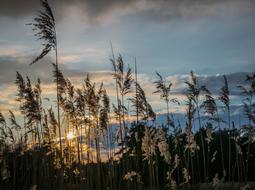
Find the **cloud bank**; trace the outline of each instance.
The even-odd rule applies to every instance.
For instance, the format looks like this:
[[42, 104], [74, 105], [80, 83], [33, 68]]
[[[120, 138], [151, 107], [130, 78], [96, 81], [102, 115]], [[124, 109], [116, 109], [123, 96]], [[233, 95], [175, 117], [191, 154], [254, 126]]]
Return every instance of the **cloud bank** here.
[[[135, 0], [87, 0], [55, 0], [53, 1], [49, 0], [49, 2], [52, 6], [57, 17], [60, 18], [64, 17], [69, 12], [65, 12], [70, 8], [78, 8], [80, 12], [90, 20], [102, 21], [104, 17], [115, 12], [119, 12], [121, 14], [136, 14], [150, 19], [163, 20], [179, 17], [202, 17], [210, 15], [221, 15], [230, 14], [236, 12], [252, 12], [255, 8], [255, 2], [252, 0], [244, 0], [246, 1], [238, 0], [190, 0]], [[17, 0], [1, 0], [0, 12], [0, 16], [10, 17], [15, 19], [33, 15], [40, 7], [39, 0], [27, 0], [23, 1]]]
[[[14, 84], [15, 81], [16, 71], [20, 72], [25, 77], [26, 75], [30, 77], [33, 82], [40, 78], [42, 82], [43, 96], [51, 98], [54, 102], [55, 94], [55, 84], [53, 83], [52, 70], [53, 68], [51, 64], [53, 60], [47, 58], [31, 66], [28, 64], [32, 57], [28, 57], [18, 58], [14, 56], [1, 56], [0, 59], [1, 66], [0, 75], [0, 87], [1, 91], [0, 102], [0, 111], [8, 112], [8, 109], [13, 109], [16, 91], [17, 90]], [[76, 87], [81, 87], [86, 76], [88, 73], [90, 76], [92, 81], [98, 84], [103, 83], [113, 103], [116, 100], [115, 95], [115, 84], [112, 76], [113, 72], [109, 70], [88, 72], [79, 70], [70, 70], [67, 66], [62, 64], [60, 67], [65, 77], [70, 79]], [[144, 89], [147, 96], [148, 100], [157, 112], [164, 112], [164, 104], [160, 99], [158, 94], [152, 93], [156, 90], [154, 83], [156, 79], [156, 75], [151, 75], [143, 73], [138, 74], [138, 81]], [[165, 76], [165, 80], [172, 83], [172, 97], [178, 99], [184, 106], [186, 99], [185, 93], [188, 86], [184, 82], [189, 80], [189, 73], [182, 75], [175, 75]], [[248, 73], [246, 72], [242, 72], [238, 73], [226, 74], [228, 79], [230, 91], [233, 100], [233, 104], [240, 104], [240, 90], [235, 86], [240, 85], [246, 86], [247, 84], [245, 80]], [[200, 85], [206, 85], [209, 90], [216, 96], [218, 96], [220, 89], [223, 85], [223, 76], [219, 74], [215, 75], [197, 75]], [[170, 110], [177, 112], [185, 112], [185, 107], [183, 106], [172, 105]]]

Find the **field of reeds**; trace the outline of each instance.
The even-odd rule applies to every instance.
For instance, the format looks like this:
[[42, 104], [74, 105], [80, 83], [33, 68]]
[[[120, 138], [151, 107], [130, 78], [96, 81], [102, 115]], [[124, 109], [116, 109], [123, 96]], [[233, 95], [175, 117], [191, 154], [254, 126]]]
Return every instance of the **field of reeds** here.
[[[14, 111], [10, 110], [8, 115], [0, 114], [0, 190], [15, 189], [41, 190], [52, 189], [87, 189], [91, 190], [104, 189], [129, 190], [138, 189], [173, 189], [210, 189], [215, 190], [223, 189], [228, 190], [237, 189], [244, 190], [255, 189], [255, 104], [254, 100], [255, 92], [255, 73], [247, 74], [247, 86], [237, 86], [241, 93], [243, 108], [243, 115], [247, 122], [241, 125], [231, 120], [231, 97], [227, 76], [222, 76], [222, 87], [219, 94], [215, 97], [207, 87], [200, 84], [199, 78], [192, 72], [186, 83], [186, 104], [185, 125], [181, 124], [170, 111], [171, 106], [181, 105], [177, 98], [172, 98], [172, 83], [164, 79], [160, 74], [156, 72], [155, 93], [165, 104], [167, 120], [160, 127], [155, 122], [157, 115], [148, 101], [144, 90], [137, 79], [137, 69], [127, 67], [121, 55], [115, 56], [113, 49], [110, 61], [113, 67], [112, 77], [115, 82], [115, 101], [111, 103], [106, 89], [103, 84], [95, 84], [88, 74], [82, 82], [82, 87], [77, 87], [67, 78], [63, 74], [58, 66], [57, 36], [54, 17], [47, 0], [41, 0], [42, 9], [30, 25], [38, 38], [44, 42], [42, 53], [31, 62], [31, 67], [50, 52], [55, 52], [55, 62], [51, 65], [53, 69], [53, 79], [56, 85], [56, 102], [50, 101], [43, 96], [40, 79], [34, 84], [26, 77], [17, 72], [15, 83], [17, 87], [17, 108], [21, 116], [15, 116]], [[132, 105], [133, 110], [132, 119], [127, 105]], [[219, 112], [223, 112], [228, 116], [222, 119]], [[51, 108], [43, 104], [51, 102]]]

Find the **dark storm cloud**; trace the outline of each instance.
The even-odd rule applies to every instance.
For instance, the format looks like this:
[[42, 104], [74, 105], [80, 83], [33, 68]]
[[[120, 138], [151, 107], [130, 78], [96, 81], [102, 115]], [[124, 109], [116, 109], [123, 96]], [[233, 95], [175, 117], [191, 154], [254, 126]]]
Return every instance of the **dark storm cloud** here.
[[[29, 63], [34, 58], [30, 57], [26, 57], [22, 59], [11, 56], [3, 56], [1, 57], [0, 58], [0, 64], [1, 68], [0, 71], [0, 85], [3, 84], [7, 84], [14, 83], [16, 75], [16, 71], [20, 72], [23, 75], [30, 75], [28, 76], [32, 78], [30, 79], [36, 80], [36, 78], [40, 78], [44, 82], [52, 82], [52, 69], [53, 71], [52, 61], [48, 58], [45, 59], [37, 63], [30, 66]], [[66, 74], [70, 75], [70, 70], [66, 69], [66, 67], [62, 65], [61, 64], [61, 68]]]
[[16, 57], [7, 56], [3, 56], [5, 57], [0, 57], [0, 67], [1, 65], [0, 74], [0, 85], [14, 83], [16, 74], [16, 71], [20, 72], [23, 75], [32, 75], [32, 78], [38, 77], [44, 79], [44, 80], [48, 80], [49, 76], [47, 76], [48, 74], [51, 75], [50, 66], [51, 68], [50, 61], [43, 61], [46, 63], [40, 64], [34, 64], [33, 66], [29, 66], [29, 62], [24, 60], [25, 61], [21, 61], [15, 58]]
[[23, 17], [32, 14], [34, 10], [39, 8], [39, 1], [31, 0], [22, 0], [24, 1], [16, 0], [1, 0], [0, 3], [0, 15], [3, 16], [18, 18], [19, 17]]
[[[126, 5], [133, 4], [131, 3], [136, 1], [134, 0], [127, 0], [123, 1], [117, 0], [53, 0], [48, 0], [49, 3], [56, 14], [58, 16], [63, 16], [65, 8], [69, 7], [70, 6], [76, 6], [80, 8], [85, 11], [87, 15], [93, 17], [93, 16], [97, 16], [103, 14], [109, 10], [113, 8], [113, 9], [119, 7], [125, 7]], [[40, 9], [40, 1], [38, 0], [1, 0], [0, 13], [1, 16], [12, 17], [17, 18], [32, 15], [38, 10]]]
[[[255, 6], [255, 1], [251, 0], [241, 1], [243, 0], [173, 0], [53, 0], [49, 0], [50, 5], [51, 4], [56, 16], [61, 17], [69, 12], [64, 9], [72, 6], [79, 7], [84, 14], [91, 20], [95, 19], [106, 14], [110, 14], [116, 10], [120, 11], [125, 11], [129, 10], [134, 13], [147, 18], [162, 19], [166, 19], [178, 17], [183, 17], [204, 16], [212, 14], [223, 14], [229, 11], [231, 12], [236, 11], [250, 11], [254, 10]], [[1, 0], [0, 12], [0, 16], [4, 16], [17, 18], [35, 14], [36, 10], [40, 8], [39, 0]]]

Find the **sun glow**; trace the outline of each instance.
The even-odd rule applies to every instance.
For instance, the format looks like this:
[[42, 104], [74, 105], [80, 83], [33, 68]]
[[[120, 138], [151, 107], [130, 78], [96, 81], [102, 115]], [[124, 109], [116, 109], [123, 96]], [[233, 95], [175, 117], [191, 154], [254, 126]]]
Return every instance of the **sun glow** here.
[[73, 132], [68, 132], [67, 135], [67, 139], [70, 140], [71, 140], [75, 137]]

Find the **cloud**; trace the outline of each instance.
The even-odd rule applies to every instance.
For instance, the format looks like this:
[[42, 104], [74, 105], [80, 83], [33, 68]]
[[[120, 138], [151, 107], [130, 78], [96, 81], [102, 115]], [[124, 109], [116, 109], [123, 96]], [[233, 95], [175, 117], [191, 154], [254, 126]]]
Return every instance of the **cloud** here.
[[[240, 89], [237, 88], [237, 86], [241, 86], [239, 85], [246, 86], [247, 84], [246, 79], [246, 75], [249, 73], [243, 72], [237, 72], [239, 73], [234, 73], [226, 75], [228, 81], [230, 92], [230, 94], [236, 96], [240, 95]], [[217, 74], [213, 76], [199, 76], [198, 78], [200, 82], [201, 85], [205, 85], [209, 88], [212, 93], [217, 94], [219, 93], [220, 89], [223, 85], [224, 84], [223, 75], [221, 74]]]
[[[20, 72], [22, 75], [31, 77], [32, 81], [36, 81], [39, 77], [43, 83], [51, 83], [53, 80], [52, 76], [52, 72], [53, 68], [51, 64], [53, 62], [49, 56], [37, 63], [30, 66], [29, 63], [33, 58], [35, 56], [23, 56], [22, 53], [17, 53], [17, 55], [8, 55], [17, 50], [10, 50], [0, 56], [0, 86], [5, 85], [14, 84], [16, 76], [16, 71]], [[114, 81], [112, 77], [112, 71], [108, 70], [104, 70], [92, 71], [89, 72], [81, 70], [73, 70], [69, 68], [66, 64], [61, 64], [60, 68], [64, 75], [76, 84], [80, 83], [86, 76], [88, 73], [90, 76], [92, 81], [99, 83], [103, 82], [106, 87], [109, 88], [114, 85]], [[223, 77], [220, 73], [216, 75], [198, 75], [198, 79], [201, 85], [206, 85], [211, 92], [215, 94], [218, 94], [221, 86], [223, 85]], [[185, 81], [189, 80], [189, 74], [182, 75], [173, 75], [165, 77], [167, 81], [172, 83], [172, 92], [177, 95], [185, 92], [186, 87]], [[238, 85], [246, 85], [245, 79], [248, 73], [242, 72], [238, 73], [234, 73], [226, 75], [228, 79], [231, 92], [232, 95], [239, 95], [240, 92], [238, 88], [235, 87]], [[138, 74], [138, 80], [143, 88], [151, 95], [155, 90], [155, 85], [152, 83], [156, 80], [156, 76], [152, 76], [147, 74]], [[70, 61], [76, 61], [80, 57], [73, 55], [67, 55], [63, 57], [62, 61], [67, 63]]]
[[[119, 14], [136, 14], [150, 19], [163, 20], [179, 17], [202, 17], [212, 15], [224, 15], [239, 12], [253, 11], [255, 7], [255, 2], [252, 0], [248, 0], [244, 1], [240, 0], [173, 0], [127, 0], [123, 1], [117, 0], [75, 0], [71, 1], [67, 0], [58, 0], [50, 1], [48, 2], [51, 4], [56, 16], [61, 18], [69, 14], [69, 9], [78, 8], [80, 13], [90, 20], [99, 21], [105, 20], [105, 18], [117, 12]], [[9, 17], [18, 18], [33, 15], [40, 7], [39, 1], [33, 0], [19, 1], [21, 0], [1, 0], [0, 15]]]
[[[86, 15], [92, 18], [93, 17], [99, 17], [99, 15], [102, 15], [109, 11], [109, 10], [117, 8], [122, 8], [129, 5], [136, 1], [132, 0], [127, 0], [123, 1], [115, 0], [107, 0], [103, 1], [99, 0], [72, 0], [74, 1], [66, 0], [56, 0], [52, 1], [50, 0], [48, 1], [52, 8], [55, 13], [56, 16], [61, 17], [62, 17], [64, 13], [63, 12], [70, 8], [74, 7], [78, 7], [82, 9]], [[33, 15], [37, 12], [36, 11], [40, 9], [40, 5], [39, 0], [28, 0], [24, 1], [16, 0], [1, 0], [0, 15], [3, 16], [16, 18], [20, 18], [28, 16]]]
[[[35, 56], [28, 56], [14, 49], [12, 50], [10, 50], [0, 53], [0, 85], [13, 83], [15, 79], [17, 71], [24, 75], [28, 75], [35, 79], [38, 77], [44, 82], [51, 82], [53, 68], [51, 64], [53, 61], [50, 56], [48, 56], [33, 65], [28, 65]], [[84, 79], [88, 73], [89, 73], [92, 80], [96, 80], [98, 82], [102, 82], [106, 85], [113, 85], [114, 81], [112, 79], [112, 71], [108, 70], [101, 70], [86, 72], [88, 71], [70, 69], [66, 64], [61, 64], [60, 68], [64, 75], [74, 81], [76, 81], [82, 78]], [[223, 75], [219, 74], [213, 75], [201, 75], [197, 75], [199, 81], [201, 85], [206, 85], [213, 92], [218, 92], [220, 87], [223, 85]], [[186, 86], [185, 81], [189, 80], [189, 74], [177, 74], [175, 75], [166, 76], [165, 79], [173, 84], [172, 87], [174, 93], [183, 92]], [[240, 72], [226, 75], [228, 79], [230, 87], [234, 95], [238, 92], [237, 85], [246, 85], [245, 81], [247, 72]], [[139, 73], [138, 76], [138, 80], [144, 88], [149, 89], [154, 88], [155, 85], [151, 85], [156, 79], [156, 75], [154, 76], [143, 73]], [[73, 55], [62, 55], [61, 58], [61, 62], [65, 63], [78, 61], [79, 56]]]
[[17, 109], [17, 102], [14, 100], [16, 99], [15, 95], [16, 91], [16, 86], [14, 85], [10, 85], [8, 86], [7, 86], [2, 89], [1, 88], [0, 103], [0, 112], [6, 115], [7, 113], [8, 115], [9, 110], [11, 110], [16, 114], [14, 115], [18, 115], [20, 114]]
[[[32, 65], [28, 64], [36, 57], [31, 55], [29, 56], [15, 49], [0, 53], [0, 85], [7, 85], [11, 84], [15, 82], [16, 74], [17, 71], [21, 73], [22, 75], [31, 77], [32, 81], [36, 81], [38, 77], [45, 83], [51, 83], [53, 80], [52, 74], [53, 68], [52, 64], [54, 61], [51, 56], [47, 56], [43, 59]], [[68, 63], [73, 62], [79, 60], [79, 56], [73, 55], [62, 55], [59, 63], [66, 63], [58, 66], [65, 76], [66, 77], [74, 80], [75, 81], [78, 79], [85, 78], [88, 73], [87, 71], [72, 70], [68, 67]], [[103, 82], [107, 83], [106, 77], [112, 74], [111, 71], [95, 71], [90, 74], [92, 78], [100, 80]]]
[[[220, 92], [221, 88], [224, 84], [223, 74], [209, 75], [202, 75], [196, 74], [199, 82], [200, 86], [206, 86], [214, 96], [218, 96]], [[232, 73], [224, 75], [227, 77], [230, 93], [231, 96], [236, 97], [234, 96], [239, 96], [241, 91], [240, 90], [237, 86], [247, 86], [248, 84], [246, 80], [246, 76], [250, 73], [247, 72], [235, 72], [237, 73]], [[182, 94], [186, 92], [187, 86], [184, 81], [189, 81], [190, 79], [189, 75], [173, 75], [175, 76], [170, 76], [166, 77], [166, 80], [173, 83], [172, 88], [173, 94]]]
[[[20, 60], [16, 55], [11, 56], [8, 52], [16, 52], [15, 50], [11, 50], [4, 53], [0, 57], [0, 88], [1, 92], [0, 99], [0, 111], [6, 112], [10, 109], [16, 109], [15, 96], [17, 90], [14, 84], [16, 76], [16, 71], [20, 72], [25, 77], [26, 75], [30, 77], [32, 82], [40, 78], [42, 82], [43, 96], [51, 99], [52, 104], [55, 100], [55, 85], [53, 81], [51, 60], [50, 56], [31, 66], [27, 63], [32, 60], [33, 56], [21, 56]], [[104, 85], [110, 98], [112, 103], [116, 102], [115, 82], [113, 78], [113, 72], [108, 70], [102, 71], [95, 71], [89, 72], [69, 69], [65, 64], [61, 64], [60, 67], [65, 77], [70, 79], [76, 88], [81, 88], [86, 75], [89, 74], [92, 82], [96, 83], [98, 87], [100, 83], [104, 83]], [[171, 105], [171, 111], [183, 112], [185, 111], [185, 106], [184, 106], [186, 99], [185, 93], [187, 88], [185, 81], [189, 81], [189, 74], [184, 75], [176, 75], [166, 76], [165, 78], [168, 82], [172, 82], [172, 98], [176, 98], [181, 102], [182, 106]], [[158, 94], [152, 93], [156, 90], [155, 87], [156, 75], [153, 76], [148, 74], [140, 73], [142, 74], [138, 74], [138, 82], [140, 83], [146, 94], [148, 102], [151, 104], [156, 112], [161, 112], [164, 108], [164, 102], [160, 98]], [[245, 80], [248, 73], [244, 72], [234, 73], [226, 75], [229, 85], [232, 102], [234, 104], [240, 104], [240, 90], [235, 86], [240, 85], [246, 86], [247, 84]], [[209, 90], [216, 96], [218, 96], [220, 89], [224, 84], [223, 77], [220, 73], [215, 75], [197, 75], [200, 85], [206, 85]], [[22, 53], [18, 51], [17, 55], [22, 55]], [[48, 106], [51, 104], [46, 102]], [[132, 93], [128, 96], [131, 97]], [[133, 93], [135, 90], [133, 87]], [[130, 105], [130, 110], [132, 109]]]
[[42, 79], [46, 82], [50, 82], [49, 81], [50, 76], [52, 76], [51, 71], [52, 70], [51, 61], [48, 59], [43, 60], [38, 63], [31, 66], [29, 64], [33, 58], [28, 56], [26, 56], [23, 58], [18, 58], [15, 56], [1, 56], [0, 59], [0, 68], [1, 66], [0, 75], [0, 85], [14, 83], [16, 76], [16, 71], [20, 72], [23, 75], [30, 75], [35, 81], [37, 77], [38, 77]]
[[81, 61], [80, 60], [80, 57], [76, 55], [64, 55], [66, 56], [61, 56], [59, 60], [59, 63], [64, 64], [72, 63], [77, 62]]

